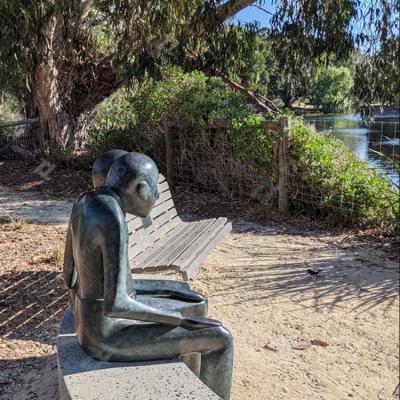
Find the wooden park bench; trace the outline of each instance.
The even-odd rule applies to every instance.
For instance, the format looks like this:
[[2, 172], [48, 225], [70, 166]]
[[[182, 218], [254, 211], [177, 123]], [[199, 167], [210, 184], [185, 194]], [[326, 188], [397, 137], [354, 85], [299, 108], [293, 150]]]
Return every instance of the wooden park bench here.
[[160, 196], [151, 213], [148, 225], [140, 218], [128, 214], [127, 219], [129, 234], [129, 255], [132, 271], [172, 269], [182, 273], [183, 279], [187, 280], [195, 274], [204, 260], [217, 245], [232, 229], [231, 223], [225, 218], [217, 218], [188, 222], [182, 220], [178, 214], [174, 204], [168, 183], [164, 176], [160, 175], [158, 188]]

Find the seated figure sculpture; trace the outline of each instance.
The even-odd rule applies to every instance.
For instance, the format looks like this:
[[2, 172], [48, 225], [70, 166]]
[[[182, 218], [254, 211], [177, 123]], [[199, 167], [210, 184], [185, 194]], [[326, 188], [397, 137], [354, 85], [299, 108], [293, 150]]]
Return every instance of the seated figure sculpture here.
[[[133, 286], [137, 295], [142, 296], [158, 296], [162, 295], [165, 297], [164, 306], [169, 309], [175, 309], [179, 311], [185, 316], [207, 316], [208, 306], [207, 298], [196, 292], [192, 291], [186, 283], [180, 281], [151, 279], [139, 279], [133, 281]], [[124, 155], [128, 154], [128, 152], [120, 149], [115, 149], [106, 152], [99, 157], [94, 163], [92, 171], [92, 179], [94, 188], [97, 189], [105, 186], [108, 173], [112, 165], [116, 160]], [[198, 374], [200, 366], [198, 360], [196, 363], [196, 357], [193, 355], [187, 359], [192, 370]], [[168, 300], [173, 297], [172, 301]]]
[[70, 301], [73, 312], [77, 339], [83, 349], [96, 359], [111, 361], [148, 361], [174, 358], [194, 353], [201, 354], [200, 379], [223, 399], [230, 399], [233, 355], [232, 335], [219, 322], [201, 316], [204, 311], [203, 297], [187, 288], [173, 285], [162, 287], [161, 283], [139, 285], [135, 287], [128, 263], [128, 232], [125, 216], [127, 212], [143, 218], [148, 216], [158, 197], [158, 169], [150, 157], [137, 153], [128, 153], [120, 157], [112, 164], [104, 186], [80, 196], [73, 206], [67, 236], [63, 274], [65, 283], [70, 290]]

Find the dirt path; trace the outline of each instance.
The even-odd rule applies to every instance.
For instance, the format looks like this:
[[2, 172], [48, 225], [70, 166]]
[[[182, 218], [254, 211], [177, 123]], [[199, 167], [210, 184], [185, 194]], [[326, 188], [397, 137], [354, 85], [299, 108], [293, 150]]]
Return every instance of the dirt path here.
[[[359, 399], [395, 399], [394, 391], [399, 381], [399, 274], [398, 263], [389, 259], [381, 250], [352, 243], [343, 236], [332, 236], [326, 233], [285, 231], [278, 227], [265, 227], [238, 223], [236, 229], [249, 231], [234, 233], [214, 252], [203, 267], [193, 286], [210, 296], [210, 315], [222, 319], [234, 334], [236, 347], [234, 399], [316, 399], [333, 400], [350, 398]], [[309, 274], [318, 271], [317, 275]]]
[[[399, 275], [398, 264], [379, 249], [353, 242], [351, 238], [320, 232], [296, 231], [281, 225], [262, 226], [242, 221], [234, 221], [235, 232], [220, 245], [205, 262], [200, 272], [191, 283], [194, 288], [209, 295], [210, 303], [210, 316], [221, 320], [233, 332], [235, 343], [234, 400], [281, 400], [395, 399], [394, 391], [399, 381]], [[66, 226], [30, 224], [19, 230], [9, 224], [2, 223], [0, 230], [0, 399], [15, 400], [54, 400], [56, 391], [56, 372], [54, 339], [59, 321], [66, 304], [65, 292], [55, 282], [61, 268], [56, 263], [55, 249], [62, 247]], [[55, 215], [64, 215], [68, 205], [56, 203], [54, 207]], [[39, 202], [38, 210], [53, 206]], [[13, 197], [18, 204], [25, 200]], [[4, 213], [4, 196], [0, 213]]]
[[23, 218], [33, 222], [46, 223], [58, 225], [68, 224], [69, 216], [72, 206], [72, 202], [60, 200], [48, 199], [35, 193], [19, 193], [0, 191], [0, 216], [12, 218]]

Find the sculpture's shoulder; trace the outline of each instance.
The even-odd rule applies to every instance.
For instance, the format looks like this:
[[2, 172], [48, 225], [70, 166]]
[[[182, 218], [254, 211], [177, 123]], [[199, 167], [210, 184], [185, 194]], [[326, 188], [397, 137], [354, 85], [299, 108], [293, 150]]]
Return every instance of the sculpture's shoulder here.
[[72, 219], [77, 218], [82, 219], [86, 222], [90, 222], [109, 227], [113, 225], [118, 225], [126, 223], [124, 214], [117, 200], [112, 196], [101, 190], [91, 191], [81, 194], [76, 200], [73, 206], [71, 216]]

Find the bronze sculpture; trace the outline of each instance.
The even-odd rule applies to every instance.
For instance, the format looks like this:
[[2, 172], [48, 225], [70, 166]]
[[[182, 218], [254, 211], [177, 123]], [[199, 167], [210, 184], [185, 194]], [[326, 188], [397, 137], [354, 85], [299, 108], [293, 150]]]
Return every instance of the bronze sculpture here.
[[[191, 291], [189, 285], [184, 282], [169, 280], [147, 279], [133, 280], [134, 289], [138, 295], [167, 295], [179, 298], [180, 302], [176, 302], [170, 306], [177, 309], [187, 316], [192, 315], [207, 316], [208, 306], [207, 298], [198, 293]], [[93, 185], [95, 189], [105, 186], [108, 172], [115, 161], [122, 156], [128, 154], [128, 152], [120, 149], [115, 149], [103, 153], [101, 157], [96, 160], [93, 166], [92, 173], [92, 177]]]
[[194, 353], [201, 353], [200, 378], [223, 399], [230, 399], [233, 353], [232, 335], [217, 321], [206, 318], [207, 306], [205, 298], [180, 282], [162, 281], [133, 281], [128, 260], [128, 233], [125, 217], [127, 212], [144, 218], [148, 216], [157, 198], [158, 169], [150, 157], [137, 153], [128, 153], [117, 156], [108, 173], [105, 186], [81, 195], [74, 205], [67, 234], [64, 267], [64, 280], [70, 291], [70, 298], [75, 320], [77, 338], [83, 349], [95, 358], [111, 361], [144, 361], [174, 358]]

